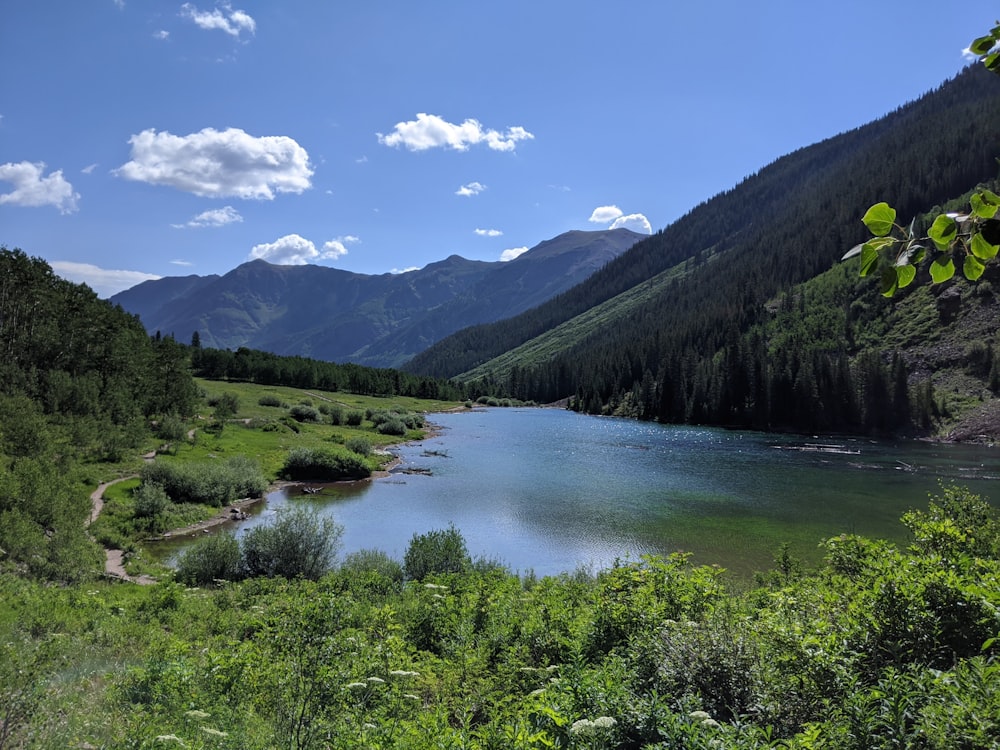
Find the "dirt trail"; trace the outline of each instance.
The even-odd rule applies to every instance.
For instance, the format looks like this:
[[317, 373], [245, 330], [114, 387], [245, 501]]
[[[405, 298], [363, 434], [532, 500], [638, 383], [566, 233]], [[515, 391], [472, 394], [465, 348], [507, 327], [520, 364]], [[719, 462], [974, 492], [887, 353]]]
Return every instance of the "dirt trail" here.
[[[142, 585], [148, 585], [156, 583], [155, 579], [145, 575], [131, 576], [125, 571], [123, 563], [123, 551], [115, 549], [105, 549], [105, 573], [109, 576]], [[91, 512], [86, 525], [88, 527], [97, 520], [103, 508], [104, 503], [103, 496], [108, 487], [123, 481], [134, 478], [136, 474], [122, 477], [100, 484], [91, 494]]]

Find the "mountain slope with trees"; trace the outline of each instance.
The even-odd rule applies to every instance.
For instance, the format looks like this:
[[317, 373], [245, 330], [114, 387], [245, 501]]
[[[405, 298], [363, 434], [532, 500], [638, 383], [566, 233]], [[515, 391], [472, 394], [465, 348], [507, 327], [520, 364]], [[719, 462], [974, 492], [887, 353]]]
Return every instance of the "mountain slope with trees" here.
[[[996, 176], [1000, 139], [995, 124], [1000, 116], [1000, 80], [980, 67], [968, 69], [930, 93], [875, 122], [784, 157], [645, 240], [579, 286], [522, 315], [492, 325], [472, 327], [434, 345], [406, 365], [412, 371], [451, 377], [473, 371], [492, 387], [518, 397], [546, 401], [570, 397], [585, 411], [622, 413], [670, 422], [693, 422], [777, 429], [831, 429], [879, 433], [913, 427], [912, 405], [921, 384], [912, 381], [905, 361], [888, 351], [860, 358], [843, 342], [803, 368], [805, 351], [771, 351], [768, 340], [750, 335], [771, 317], [776, 299], [790, 305], [792, 288], [830, 268], [867, 233], [860, 220], [868, 206], [890, 195], [901, 216], [916, 216], [943, 204]], [[476, 368], [629, 290], [637, 290], [652, 286], [642, 304], [628, 307], [627, 314], [602, 316], [560, 344], [550, 343], [543, 358]], [[804, 401], [807, 391], [850, 393], [869, 409], [864, 414], [823, 407], [831, 419], [783, 407], [797, 386]], [[881, 392], [896, 389], [895, 403]]]

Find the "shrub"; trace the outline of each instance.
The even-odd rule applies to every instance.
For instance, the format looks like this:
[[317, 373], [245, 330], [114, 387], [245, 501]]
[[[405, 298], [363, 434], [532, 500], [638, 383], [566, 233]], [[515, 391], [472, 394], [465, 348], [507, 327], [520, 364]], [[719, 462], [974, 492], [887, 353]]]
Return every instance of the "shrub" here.
[[364, 413], [359, 410], [351, 410], [347, 412], [346, 419], [347, 425], [355, 427], [360, 426], [364, 418]]
[[227, 392], [220, 395], [208, 398], [208, 405], [215, 409], [215, 418], [223, 420], [235, 416], [239, 411], [239, 398], [237, 394], [231, 392]]
[[407, 429], [406, 424], [400, 418], [391, 418], [377, 425], [376, 430], [379, 434], [397, 436], [405, 436]]
[[189, 548], [180, 558], [176, 574], [177, 580], [190, 585], [210, 585], [219, 580], [235, 581], [241, 577], [241, 555], [239, 542], [232, 533], [219, 533], [202, 537]]
[[266, 488], [267, 481], [256, 462], [244, 456], [234, 456], [222, 462], [216, 461], [192, 463], [169, 463], [158, 461], [144, 466], [141, 475], [144, 484], [155, 484], [161, 486], [168, 497], [175, 503], [190, 502], [218, 506], [243, 498], [260, 496]]
[[186, 433], [186, 424], [183, 419], [176, 415], [166, 415], [157, 422], [156, 431], [157, 436], [163, 440], [170, 442], [175, 442], [183, 439]]
[[280, 398], [278, 396], [271, 394], [267, 394], [259, 397], [258, 403], [260, 406], [275, 407], [283, 407], [284, 405]]
[[371, 470], [361, 457], [352, 452], [341, 452], [335, 453], [320, 449], [297, 448], [289, 452], [282, 470], [282, 476], [289, 480], [335, 481], [342, 479], [358, 479], [370, 476]]
[[371, 442], [366, 437], [360, 436], [355, 436], [348, 439], [345, 444], [345, 447], [349, 450], [361, 456], [367, 456], [371, 454], [372, 448]]
[[374, 549], [363, 549], [347, 555], [341, 565], [341, 571], [348, 574], [351, 578], [362, 576], [366, 574], [379, 577], [390, 583], [399, 584], [403, 579], [403, 568], [401, 564], [382, 550]]
[[290, 416], [298, 422], [319, 422], [321, 418], [320, 412], [315, 408], [311, 406], [303, 404], [296, 404], [290, 408]]
[[328, 407], [328, 415], [330, 423], [335, 426], [339, 426], [345, 424], [345, 413], [342, 407]]
[[432, 573], [455, 573], [467, 569], [471, 562], [464, 538], [452, 523], [447, 529], [433, 530], [423, 534], [414, 534], [404, 556], [403, 568], [407, 578], [413, 580], [420, 580]]
[[162, 515], [171, 502], [163, 488], [159, 484], [143, 482], [134, 492], [134, 518], [146, 520], [146, 530], [157, 532], [162, 530]]
[[244, 535], [241, 545], [243, 574], [249, 577], [257, 576], [294, 578], [300, 576], [315, 581], [329, 571], [341, 543], [343, 528], [328, 517], [319, 517], [316, 512], [302, 508], [294, 508], [284, 512], [271, 524], [252, 528]]

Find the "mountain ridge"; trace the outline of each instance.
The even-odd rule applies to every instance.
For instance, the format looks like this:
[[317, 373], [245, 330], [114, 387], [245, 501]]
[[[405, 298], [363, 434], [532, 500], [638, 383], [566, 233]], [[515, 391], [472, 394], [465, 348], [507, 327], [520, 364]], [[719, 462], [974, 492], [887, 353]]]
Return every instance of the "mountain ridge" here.
[[145, 282], [113, 296], [110, 301], [139, 316], [146, 329], [185, 338], [197, 331], [202, 345], [217, 348], [257, 348], [279, 354], [289, 354], [382, 367], [396, 367], [440, 338], [470, 324], [497, 320], [500, 316], [517, 314], [575, 285], [626, 250], [644, 236], [626, 229], [587, 231], [574, 230], [545, 241], [509, 262], [468, 260], [456, 253], [410, 273], [369, 275], [323, 266], [278, 266], [259, 259], [247, 262], [222, 275], [174, 277]]

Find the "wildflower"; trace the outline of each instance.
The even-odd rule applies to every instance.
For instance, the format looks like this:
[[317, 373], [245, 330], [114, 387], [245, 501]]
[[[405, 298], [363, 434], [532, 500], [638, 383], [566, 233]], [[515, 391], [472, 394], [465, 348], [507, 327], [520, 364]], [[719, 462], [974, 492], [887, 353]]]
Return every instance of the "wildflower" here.
[[202, 726], [200, 729], [207, 734], [219, 737], [228, 737], [228, 733], [211, 727]]
[[155, 738], [157, 742], [164, 743], [171, 742], [175, 742], [183, 746], [185, 743], [177, 736], [173, 734], [168, 734], [166, 735], [160, 735]]
[[192, 709], [185, 712], [185, 716], [189, 718], [200, 720], [206, 719], [210, 717], [210, 714], [201, 710], [196, 709]]
[[720, 726], [719, 722], [712, 718], [708, 718], [701, 721], [702, 726], [710, 728], [716, 728]]
[[351, 682], [346, 685], [346, 689], [358, 689], [367, 688], [369, 685], [365, 682]]
[[536, 697], [544, 694], [545, 693], [545, 689], [544, 688], [540, 688], [532, 691], [527, 695], [530, 697]]
[[407, 693], [408, 694], [403, 694], [402, 697], [416, 702], [421, 702], [421, 698], [418, 696], [413, 694]]
[[419, 676], [419, 672], [414, 671], [402, 670], [392, 670], [389, 674], [393, 676], [406, 677], [414, 677]]
[[364, 729], [369, 731], [377, 729], [377, 725], [367, 722], [362, 725]]
[[600, 716], [593, 721], [594, 728], [609, 729], [613, 727], [617, 724], [616, 720], [612, 717], [608, 716]]
[[689, 713], [689, 718], [700, 720], [710, 719], [711, 718], [710, 714], [702, 710], [697, 710]]
[[572, 734], [588, 734], [594, 729], [594, 723], [587, 719], [579, 719], [570, 726], [569, 731]]
[[367, 682], [373, 684], [383, 684], [386, 682], [381, 678], [373, 676], [367, 678]]

